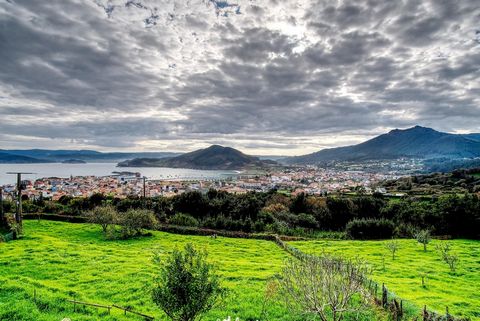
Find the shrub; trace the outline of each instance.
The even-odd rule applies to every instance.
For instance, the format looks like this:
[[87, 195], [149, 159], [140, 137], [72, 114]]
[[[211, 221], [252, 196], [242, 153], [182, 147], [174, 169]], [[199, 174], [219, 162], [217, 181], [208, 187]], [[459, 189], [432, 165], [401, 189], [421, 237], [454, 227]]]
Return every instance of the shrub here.
[[181, 213], [178, 213], [168, 219], [168, 223], [173, 225], [184, 226], [188, 226], [195, 227], [199, 226], [199, 221], [190, 215]]
[[314, 216], [309, 214], [302, 213], [297, 216], [297, 220], [296, 224], [301, 227], [314, 229], [315, 228], [317, 227], [317, 222]]
[[220, 280], [212, 265], [207, 262], [207, 253], [203, 251], [198, 251], [190, 244], [186, 244], [184, 251], [174, 250], [170, 257], [163, 261], [157, 254], [154, 258], [154, 262], [158, 269], [158, 273], [154, 280], [154, 287], [152, 291], [152, 296], [153, 300], [165, 313], [172, 321], [189, 321], [200, 320], [201, 316], [215, 306], [226, 292], [220, 285]]
[[51, 201], [46, 201], [44, 205], [43, 211], [46, 213], [58, 213], [62, 212], [63, 208], [62, 204], [60, 202], [58, 203]]
[[383, 219], [356, 219], [349, 222], [346, 227], [346, 232], [349, 237], [353, 239], [388, 239], [393, 237], [395, 226], [393, 222], [389, 220]]
[[266, 225], [266, 231], [278, 234], [286, 234], [288, 230], [288, 226], [285, 222], [281, 221], [277, 221], [273, 223]]
[[118, 224], [121, 225], [121, 234], [122, 238], [129, 238], [134, 236], [138, 236], [143, 234], [143, 229], [152, 229], [156, 227], [157, 221], [153, 211], [147, 210], [135, 209], [131, 209], [123, 213], [120, 214]]

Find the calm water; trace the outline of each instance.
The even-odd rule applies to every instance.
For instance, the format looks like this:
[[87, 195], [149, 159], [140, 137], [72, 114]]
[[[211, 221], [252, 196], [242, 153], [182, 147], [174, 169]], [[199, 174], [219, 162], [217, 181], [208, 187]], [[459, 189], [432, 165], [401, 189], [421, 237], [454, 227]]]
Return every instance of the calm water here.
[[22, 175], [22, 178], [33, 180], [37, 178], [50, 177], [90, 176], [88, 175], [101, 176], [111, 175], [113, 171], [119, 171], [140, 172], [142, 176], [145, 176], [151, 179], [182, 180], [199, 179], [218, 179], [230, 177], [238, 173], [234, 171], [208, 170], [180, 169], [176, 168], [156, 168], [134, 167], [116, 167], [116, 163], [99, 163], [77, 164], [47, 163], [49, 164], [0, 164], [0, 185], [15, 183], [16, 179], [15, 175], [5, 174], [8, 172], [31, 172], [36, 174]]

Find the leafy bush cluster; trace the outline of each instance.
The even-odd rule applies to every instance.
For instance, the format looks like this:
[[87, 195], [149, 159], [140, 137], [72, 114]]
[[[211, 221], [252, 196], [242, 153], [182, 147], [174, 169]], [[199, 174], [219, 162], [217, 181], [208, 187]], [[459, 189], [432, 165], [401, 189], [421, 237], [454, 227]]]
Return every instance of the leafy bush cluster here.
[[[140, 236], [144, 234], [143, 229], [155, 229], [158, 222], [155, 215], [151, 210], [135, 209], [130, 209], [124, 212], [118, 212], [111, 204], [106, 206], [101, 206], [97, 207], [86, 215], [89, 222], [100, 225], [105, 236], [110, 239], [117, 238], [119, 237], [125, 239], [137, 236]], [[117, 230], [117, 226], [120, 226], [120, 231]]]
[[273, 191], [265, 193], [254, 192], [243, 194], [231, 194], [221, 191], [211, 190], [204, 194], [195, 191], [183, 193], [170, 198], [160, 197], [144, 199], [137, 197], [131, 197], [123, 199], [97, 194], [87, 198], [62, 197], [58, 202], [46, 201], [24, 201], [25, 212], [35, 212], [56, 213], [66, 215], [82, 215], [100, 205], [110, 205], [119, 213], [126, 213], [131, 209], [147, 209], [153, 212], [159, 222], [175, 225], [208, 228], [220, 230], [251, 232], [266, 232], [289, 235], [306, 236], [319, 231], [330, 231], [347, 232], [353, 238], [368, 239], [372, 238], [411, 237], [419, 230], [429, 230], [432, 235], [449, 235], [453, 237], [480, 238], [480, 200], [477, 194], [444, 195], [427, 199], [411, 197], [400, 199], [385, 199], [381, 195], [365, 196], [332, 196], [324, 197], [301, 194], [290, 196]]
[[346, 228], [346, 232], [348, 236], [354, 239], [388, 239], [393, 237], [394, 232], [395, 228], [394, 224], [391, 220], [381, 219], [354, 219], [347, 224]]

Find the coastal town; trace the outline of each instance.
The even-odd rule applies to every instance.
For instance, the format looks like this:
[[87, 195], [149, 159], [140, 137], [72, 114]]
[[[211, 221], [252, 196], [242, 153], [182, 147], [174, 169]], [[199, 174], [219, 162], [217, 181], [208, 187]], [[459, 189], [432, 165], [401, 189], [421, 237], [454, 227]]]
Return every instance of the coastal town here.
[[[347, 193], [361, 190], [364, 193], [370, 194], [374, 192], [385, 193], [385, 189], [376, 187], [380, 181], [391, 179], [395, 179], [403, 175], [399, 172], [377, 173], [358, 170], [346, 170], [326, 169], [314, 167], [299, 167], [260, 173], [241, 173], [223, 178], [211, 179], [184, 180], [180, 179], [151, 179], [143, 176], [138, 172], [122, 172], [106, 176], [71, 176], [67, 178], [51, 177], [22, 181], [22, 194], [24, 198], [33, 199], [48, 199], [57, 200], [66, 195], [74, 197], [87, 197], [97, 193], [123, 198], [129, 196], [140, 196], [151, 197], [162, 196], [169, 197], [188, 191], [195, 191], [206, 192], [210, 189], [222, 190], [231, 193], [240, 194], [255, 191], [263, 191], [276, 190], [294, 195], [302, 192], [314, 195], [325, 195], [333, 193]], [[5, 199], [11, 199], [15, 198], [16, 184], [7, 184], [2, 187]]]

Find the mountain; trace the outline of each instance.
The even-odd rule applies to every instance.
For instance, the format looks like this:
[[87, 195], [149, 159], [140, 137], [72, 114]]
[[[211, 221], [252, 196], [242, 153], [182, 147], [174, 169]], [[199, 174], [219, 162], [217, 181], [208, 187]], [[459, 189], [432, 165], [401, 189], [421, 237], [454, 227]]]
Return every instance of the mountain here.
[[130, 152], [112, 152], [104, 153], [92, 150], [55, 150], [33, 149], [28, 150], [0, 150], [0, 163], [34, 163], [57, 162], [62, 162], [73, 159], [86, 162], [116, 162], [133, 158], [148, 157], [155, 158], [170, 157], [179, 155], [178, 153], [162, 152], [142, 152], [138, 153]]
[[461, 158], [471, 158], [480, 156], [480, 141], [476, 139], [480, 134], [474, 134], [462, 135], [440, 132], [433, 129], [419, 126], [416, 126], [405, 130], [396, 129], [360, 144], [356, 145], [336, 148], [326, 149], [308, 155], [286, 158], [284, 162], [290, 164], [312, 164], [333, 161], [357, 161], [377, 159], [393, 159], [402, 157], [421, 158], [440, 158], [442, 157], [450, 159]]
[[277, 164], [272, 161], [263, 161], [256, 157], [247, 155], [233, 148], [214, 145], [207, 148], [198, 150], [175, 157], [164, 158], [160, 159], [152, 158], [138, 158], [118, 163], [118, 167], [160, 167], [185, 168], [211, 170], [217, 169], [220, 170], [228, 170], [252, 168], [258, 168], [271, 166]]
[[474, 133], [470, 134], [466, 134], [462, 135], [464, 137], [472, 140], [479, 141], [480, 141], [480, 133]]
[[8, 153], [1, 151], [0, 152], [0, 163], [7, 164], [19, 164], [40, 163], [49, 163], [50, 161], [27, 156], [17, 155]]

